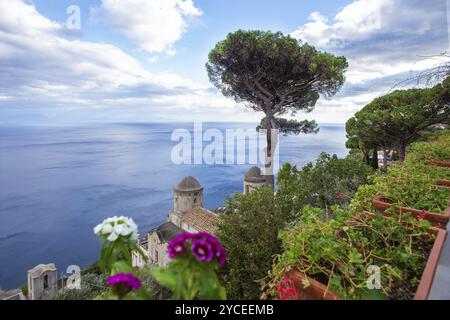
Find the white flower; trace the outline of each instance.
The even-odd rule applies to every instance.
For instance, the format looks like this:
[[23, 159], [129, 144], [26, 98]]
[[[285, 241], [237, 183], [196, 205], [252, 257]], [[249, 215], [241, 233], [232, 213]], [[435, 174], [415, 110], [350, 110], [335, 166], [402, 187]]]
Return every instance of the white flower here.
[[102, 231], [103, 225], [104, 224], [98, 224], [94, 229], [94, 233], [96, 234], [100, 234], [101, 229]]
[[112, 242], [116, 240], [121, 236], [126, 237], [133, 241], [137, 240], [138, 236], [138, 227], [134, 222], [132, 218], [121, 216], [115, 216], [106, 219], [100, 224], [94, 228], [94, 233], [99, 234], [106, 237], [108, 241]]
[[114, 232], [115, 232], [120, 235], [125, 236], [129, 235], [132, 231], [126, 224], [116, 224], [114, 228]]
[[117, 233], [113, 232], [110, 232], [112, 233], [108, 236], [107, 240], [111, 242], [112, 242], [118, 239], [118, 237]]
[[103, 223], [102, 233], [103, 235], [110, 234], [114, 230], [112, 225], [109, 223], [105, 223], [104, 225]]

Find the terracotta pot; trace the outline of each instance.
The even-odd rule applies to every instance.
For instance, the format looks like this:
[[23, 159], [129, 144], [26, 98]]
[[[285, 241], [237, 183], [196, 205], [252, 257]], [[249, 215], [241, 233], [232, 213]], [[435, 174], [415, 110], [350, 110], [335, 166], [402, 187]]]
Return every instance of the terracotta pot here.
[[[447, 237], [447, 230], [437, 228], [433, 228], [429, 231], [436, 236], [435, 241], [431, 250], [418, 287], [414, 296], [414, 300], [427, 300], [432, 286], [437, 268], [443, 248], [445, 242]], [[305, 275], [304, 273], [294, 270], [286, 273], [286, 275], [293, 283], [299, 294], [297, 299], [304, 300], [340, 300], [339, 296], [333, 292], [327, 289], [327, 286]], [[376, 217], [375, 213], [363, 212], [354, 217], [353, 219], [346, 222], [348, 225], [352, 225], [365, 216], [369, 215], [371, 218], [375, 219]], [[301, 282], [306, 279], [311, 284], [305, 288]], [[337, 234], [338, 237], [342, 235]], [[385, 218], [389, 218], [387, 215]]]
[[429, 165], [441, 167], [445, 167], [450, 168], [450, 161], [442, 161], [434, 160], [430, 160], [428, 161], [427, 161]]
[[[446, 209], [444, 213], [440, 214], [429, 212], [424, 210], [420, 210], [412, 208], [402, 207], [396, 207], [395, 205], [395, 210], [400, 213], [407, 212], [412, 214], [415, 218], [422, 217], [429, 221], [432, 225], [434, 227], [445, 229], [450, 219], [450, 206]], [[389, 215], [384, 211], [393, 206], [388, 202], [389, 200], [385, 197], [381, 196], [377, 196], [373, 198], [372, 203], [376, 209], [384, 214]]]
[[[307, 276], [303, 273], [297, 270], [292, 270], [286, 273], [286, 277], [291, 280], [295, 287], [298, 293], [298, 300], [338, 300], [340, 299], [338, 295], [329, 290], [327, 290], [327, 286]], [[303, 280], [307, 280], [310, 285], [305, 288], [302, 282]]]
[[444, 179], [439, 180], [437, 181], [437, 185], [450, 187], [450, 180]]

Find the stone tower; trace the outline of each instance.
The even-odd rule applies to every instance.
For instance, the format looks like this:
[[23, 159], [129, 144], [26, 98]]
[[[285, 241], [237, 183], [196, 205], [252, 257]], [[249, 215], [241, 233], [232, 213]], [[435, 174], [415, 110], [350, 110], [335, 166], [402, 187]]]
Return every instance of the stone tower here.
[[247, 194], [251, 192], [257, 188], [259, 188], [267, 184], [266, 181], [265, 177], [261, 174], [261, 169], [255, 166], [248, 171], [247, 172], [244, 177], [244, 194]]
[[57, 270], [54, 263], [49, 264], [41, 264], [28, 271], [28, 294], [30, 300], [40, 300], [46, 294], [53, 294], [57, 292]]
[[188, 176], [181, 181], [174, 189], [174, 211], [181, 213], [188, 211], [195, 207], [203, 207], [203, 188], [199, 182], [192, 176]]

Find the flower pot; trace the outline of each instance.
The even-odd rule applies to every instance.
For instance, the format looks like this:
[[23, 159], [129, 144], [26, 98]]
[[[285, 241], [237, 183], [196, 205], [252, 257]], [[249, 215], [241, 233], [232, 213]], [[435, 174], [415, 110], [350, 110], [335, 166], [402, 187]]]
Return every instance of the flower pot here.
[[[422, 273], [421, 279], [414, 296], [414, 300], [427, 300], [432, 286], [437, 268], [443, 248], [445, 242], [447, 237], [447, 230], [437, 228], [433, 228], [429, 231], [436, 236], [435, 241], [428, 257], [426, 265]], [[298, 299], [303, 300], [340, 300], [340, 297], [335, 293], [327, 289], [327, 286], [297, 270], [291, 270], [285, 274], [293, 283], [298, 293]], [[376, 217], [375, 213], [363, 212], [345, 223], [350, 226], [357, 222], [365, 216], [369, 215], [371, 218], [375, 219]], [[307, 280], [310, 284], [306, 289], [303, 284], [303, 280]], [[389, 216], [383, 216], [388, 220]], [[342, 235], [338, 234], [336, 236], [340, 237]]]
[[[339, 300], [339, 296], [331, 291], [327, 290], [327, 286], [307, 276], [303, 273], [297, 270], [292, 270], [286, 273], [286, 277], [291, 280], [294, 285], [297, 292], [297, 296], [299, 300]], [[308, 281], [310, 285], [306, 287], [303, 284], [304, 279]]]
[[430, 160], [426, 162], [428, 163], [428, 164], [433, 166], [444, 167], [450, 168], [450, 161], [442, 161], [434, 160]]
[[[419, 217], [428, 220], [432, 225], [434, 227], [445, 229], [450, 219], [450, 207], [447, 208], [444, 213], [440, 214], [429, 212], [424, 210], [420, 210], [412, 208], [394, 206], [395, 210], [400, 213], [406, 212], [411, 213], [414, 217], [419, 218]], [[375, 196], [372, 201], [373, 206], [379, 211], [383, 213], [389, 215], [385, 211], [392, 206], [387, 198], [382, 196]]]
[[444, 179], [439, 180], [437, 181], [437, 185], [441, 186], [445, 186], [450, 187], [450, 180]]

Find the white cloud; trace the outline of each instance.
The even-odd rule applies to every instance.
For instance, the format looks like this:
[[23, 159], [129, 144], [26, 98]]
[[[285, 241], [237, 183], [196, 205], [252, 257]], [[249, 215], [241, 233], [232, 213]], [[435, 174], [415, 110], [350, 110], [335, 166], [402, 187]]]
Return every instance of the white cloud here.
[[[342, 91], [330, 100], [319, 100], [315, 111], [307, 116], [311, 118], [326, 118], [330, 121], [344, 122], [356, 111], [360, 109], [376, 97], [385, 94], [397, 83], [410, 77], [416, 72], [423, 71], [445, 61], [443, 58], [428, 57], [436, 55], [448, 50], [448, 44], [447, 9], [445, 0], [431, 0], [427, 1], [413, 0], [357, 0], [344, 7], [331, 20], [317, 12], [310, 13], [310, 21], [291, 33], [293, 37], [309, 43], [321, 50], [345, 56], [349, 63], [349, 68], [346, 74], [347, 79]], [[341, 112], [333, 114], [332, 110], [336, 110], [340, 108]]]
[[130, 40], [141, 49], [149, 53], [157, 53], [164, 52], [170, 54], [174, 53], [173, 44], [180, 39], [182, 35], [187, 29], [187, 25], [186, 18], [198, 16], [202, 14], [201, 10], [196, 7], [192, 0], [102, 0], [101, 7], [93, 11], [95, 15], [101, 15], [103, 20], [114, 30], [120, 33]]
[[[39, 114], [52, 121], [121, 121], [125, 119], [132, 121], [183, 120], [187, 121], [203, 113], [204, 118], [212, 120], [229, 113], [230, 108], [239, 110], [236, 104], [216, 93], [211, 93], [211, 88], [171, 73], [153, 73], [143, 67], [140, 62], [119, 48], [110, 44], [64, 39], [62, 27], [41, 15], [34, 7], [21, 0], [0, 1], [0, 111], [3, 121], [17, 114]], [[192, 10], [187, 6], [180, 10]]]

